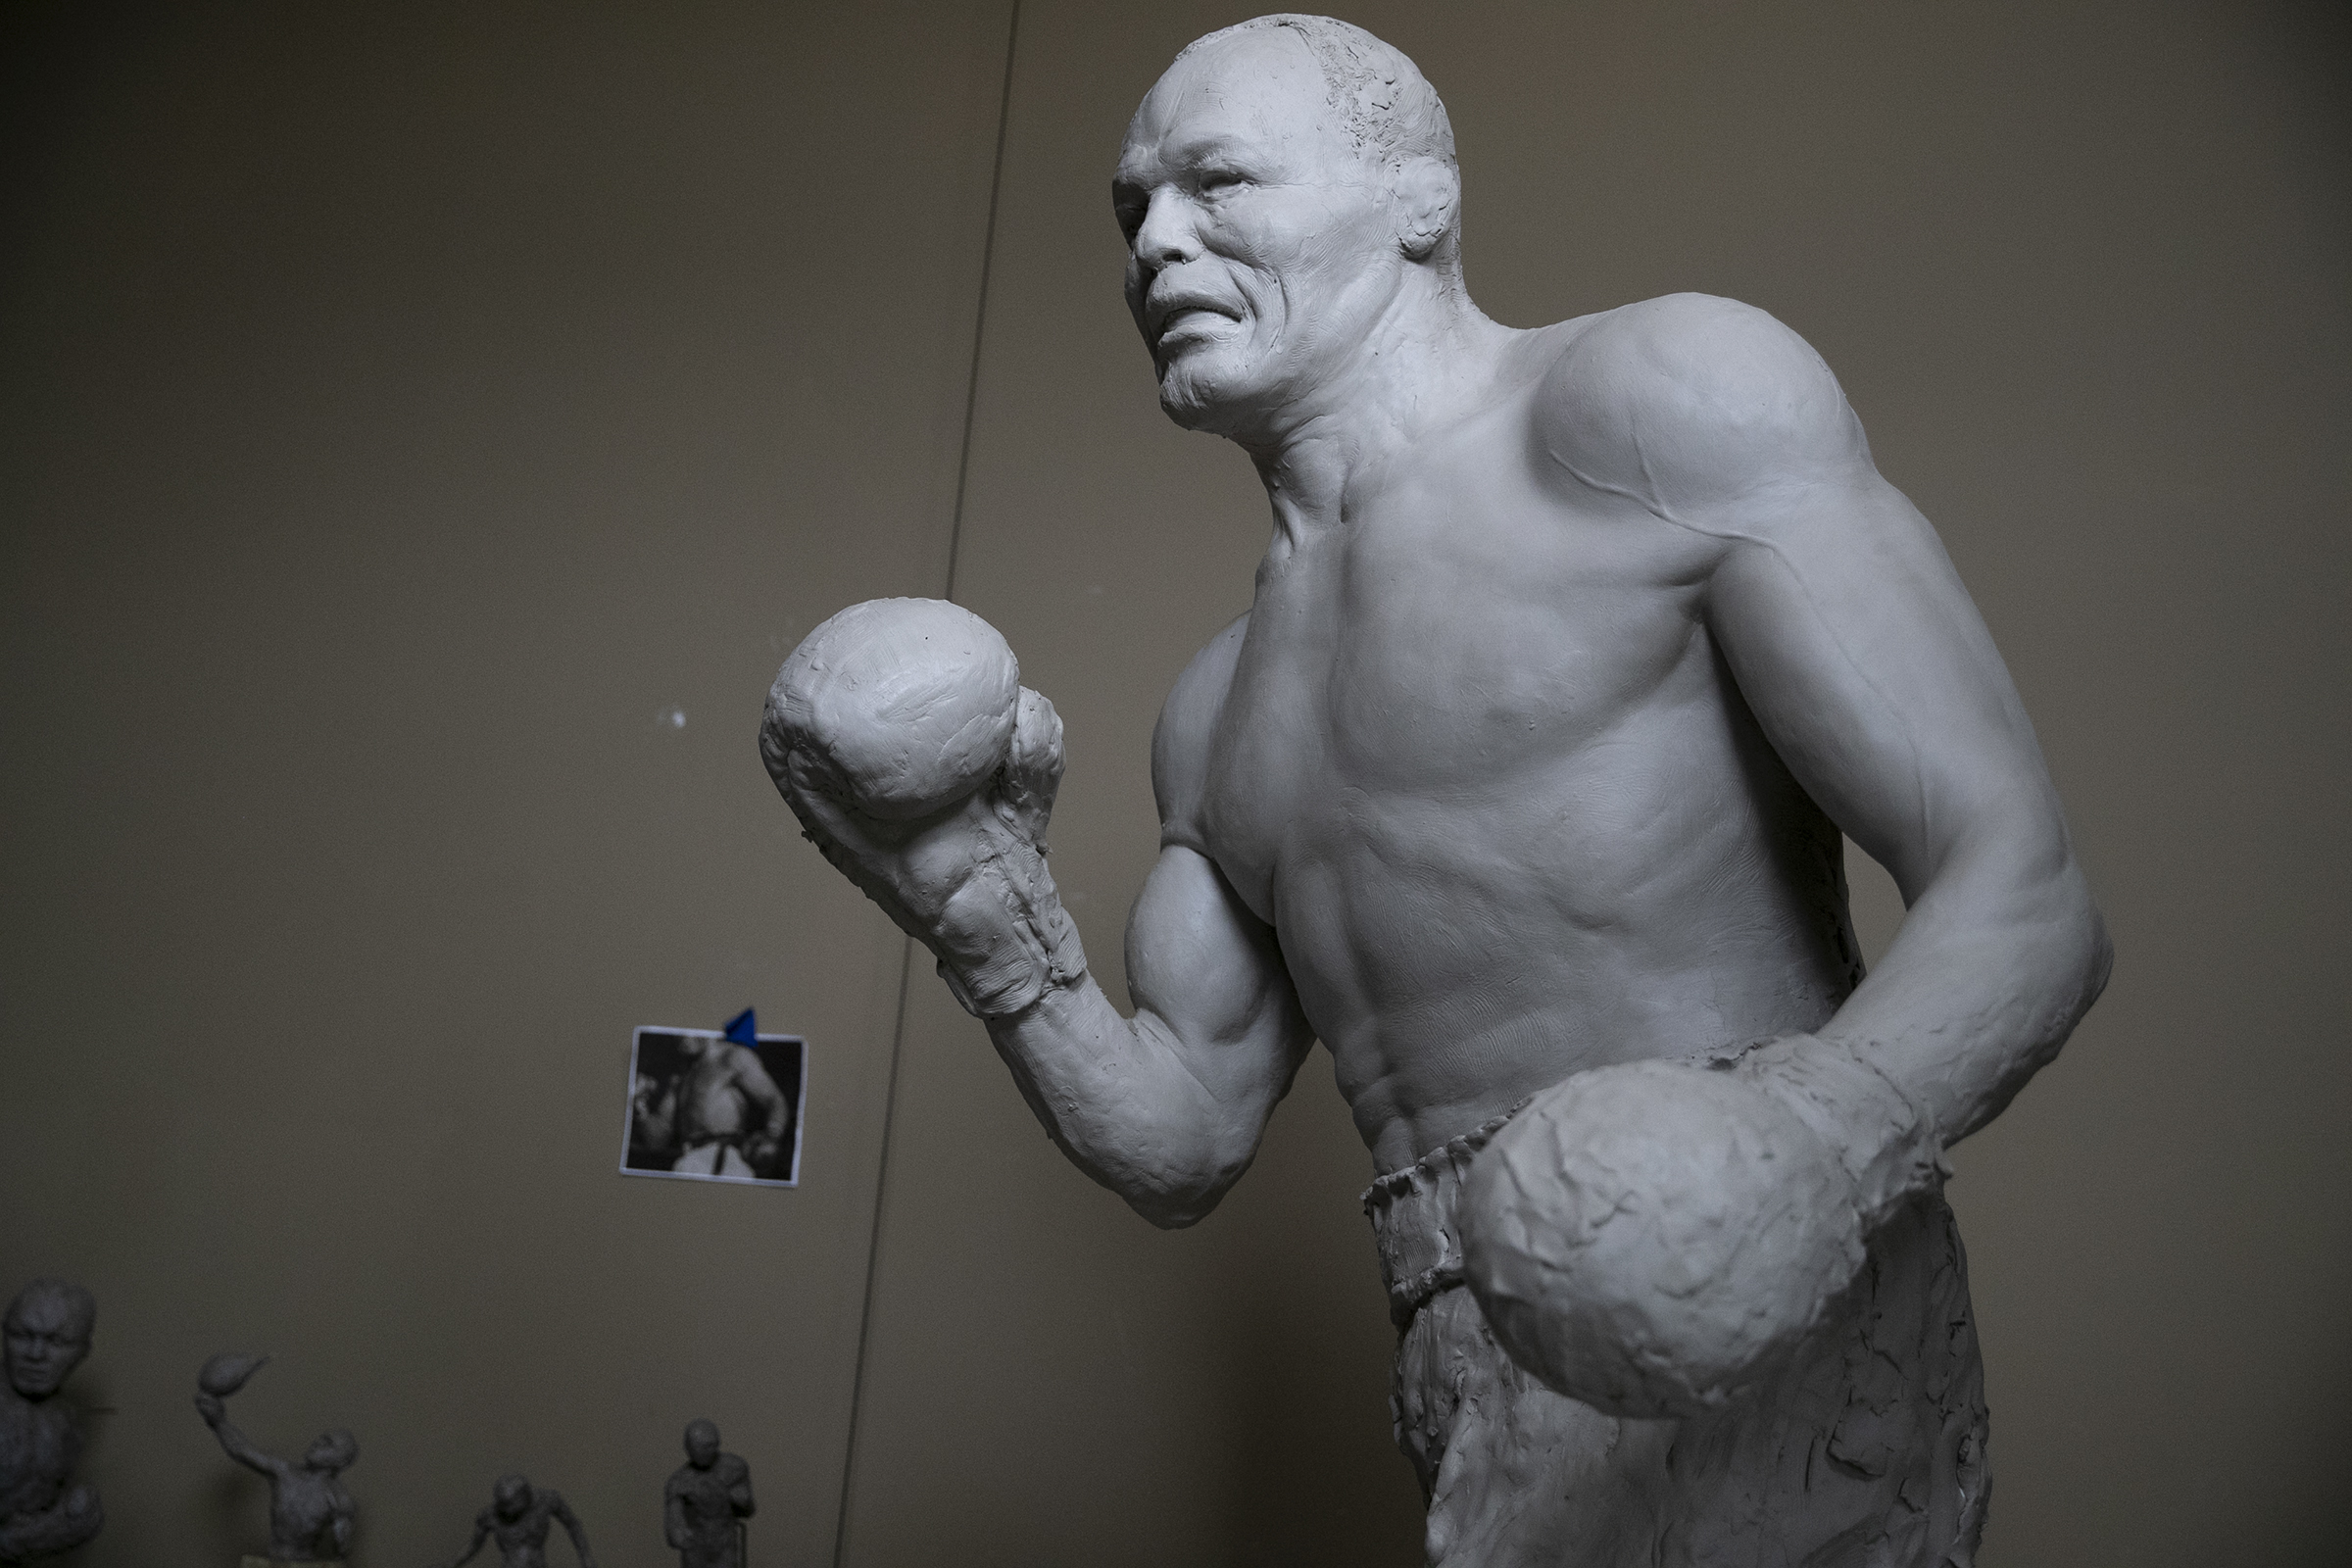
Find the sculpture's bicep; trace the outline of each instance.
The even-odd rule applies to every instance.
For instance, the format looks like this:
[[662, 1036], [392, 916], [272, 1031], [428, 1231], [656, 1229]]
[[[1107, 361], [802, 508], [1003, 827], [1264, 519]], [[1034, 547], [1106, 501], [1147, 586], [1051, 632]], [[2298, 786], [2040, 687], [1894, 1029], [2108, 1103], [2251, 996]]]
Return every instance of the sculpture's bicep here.
[[1173, 686], [1156, 725], [1152, 744], [1152, 775], [1163, 845], [1180, 844], [1206, 853], [1200, 812], [1206, 793], [1214, 737], [1250, 619], [1245, 613], [1197, 654]]
[[1137, 901], [1127, 931], [1126, 959], [1131, 995], [1147, 1025], [1154, 1020], [1190, 1057], [1238, 1053], [1251, 1060], [1230, 1062], [1230, 1068], [1251, 1078], [1272, 1073], [1285, 1087], [1305, 1041], [1297, 1000], [1273, 930], [1249, 911], [1210, 859], [1182, 844], [1164, 848]]

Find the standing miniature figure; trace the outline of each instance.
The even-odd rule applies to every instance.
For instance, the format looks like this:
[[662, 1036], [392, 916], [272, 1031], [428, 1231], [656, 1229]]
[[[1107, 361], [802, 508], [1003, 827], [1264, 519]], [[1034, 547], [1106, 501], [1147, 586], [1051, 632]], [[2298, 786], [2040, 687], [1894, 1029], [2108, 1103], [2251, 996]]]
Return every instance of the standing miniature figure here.
[[227, 1421], [224, 1400], [240, 1390], [269, 1357], [223, 1351], [210, 1358], [200, 1372], [196, 1406], [229, 1457], [268, 1478], [270, 1485], [270, 1543], [268, 1556], [244, 1555], [241, 1568], [292, 1568], [301, 1565], [340, 1562], [350, 1547], [356, 1512], [354, 1499], [336, 1478], [358, 1458], [357, 1441], [348, 1430], [330, 1429], [312, 1441], [299, 1464], [264, 1452]]
[[525, 1477], [512, 1473], [496, 1481], [492, 1504], [477, 1515], [472, 1538], [466, 1549], [448, 1565], [457, 1568], [471, 1560], [486, 1540], [494, 1538], [500, 1549], [502, 1568], [547, 1568], [546, 1544], [552, 1523], [561, 1521], [569, 1537], [581, 1568], [596, 1568], [581, 1524], [559, 1494], [552, 1489], [535, 1489]]
[[745, 1521], [756, 1512], [747, 1463], [738, 1455], [721, 1451], [719, 1430], [708, 1419], [696, 1419], [686, 1427], [683, 1442], [688, 1463], [674, 1472], [665, 1486], [664, 1524], [666, 1544], [680, 1553], [680, 1568], [745, 1568], [747, 1552]]
[[67, 1486], [82, 1443], [72, 1407], [52, 1398], [89, 1350], [95, 1316], [94, 1298], [86, 1289], [45, 1277], [26, 1286], [7, 1307], [4, 1323], [6, 1388], [0, 1390], [0, 1563], [22, 1563], [67, 1551], [95, 1538], [104, 1522], [97, 1492], [86, 1483]]

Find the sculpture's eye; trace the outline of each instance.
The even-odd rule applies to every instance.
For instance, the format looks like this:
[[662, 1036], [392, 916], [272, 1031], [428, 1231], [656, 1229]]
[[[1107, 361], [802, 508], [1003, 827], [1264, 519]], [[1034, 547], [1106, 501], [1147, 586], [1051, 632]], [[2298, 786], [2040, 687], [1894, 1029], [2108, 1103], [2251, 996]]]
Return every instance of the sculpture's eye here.
[[1123, 235], [1131, 244], [1145, 221], [1148, 212], [1148, 200], [1140, 193], [1122, 189], [1114, 191], [1114, 215]]

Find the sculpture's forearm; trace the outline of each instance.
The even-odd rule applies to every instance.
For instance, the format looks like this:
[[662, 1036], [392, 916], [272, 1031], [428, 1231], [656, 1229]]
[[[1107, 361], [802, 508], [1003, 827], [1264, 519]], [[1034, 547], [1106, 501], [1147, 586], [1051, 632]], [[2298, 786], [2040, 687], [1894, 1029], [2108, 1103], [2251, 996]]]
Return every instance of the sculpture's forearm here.
[[1127, 973], [1137, 1009], [1125, 1017], [1091, 979], [1082, 976], [1048, 986], [1030, 1007], [990, 1021], [992, 1038], [1050, 1134], [1079, 1166], [1159, 1226], [1185, 1226], [1202, 1217], [1250, 1165], [1274, 1103], [1285, 1094], [1313, 1036], [1299, 1009], [1274, 933], [1243, 906], [1214, 864], [1193, 848], [1174, 843], [1164, 848], [1138, 899], [1127, 932]]
[[233, 1460], [266, 1476], [275, 1476], [279, 1462], [274, 1457], [260, 1449], [227, 1420], [223, 1419], [214, 1426], [215, 1433], [224, 1451]]
[[1186, 1062], [1184, 1048], [1170, 1029], [1148, 1013], [1123, 1017], [1091, 977], [1048, 991], [1036, 1004], [1011, 1018], [991, 1020], [990, 1036], [1052, 1139], [1083, 1170], [1158, 1226], [1178, 1228], [1202, 1218], [1246, 1168], [1254, 1152], [1265, 1110], [1221, 1103]]
[[41, 1513], [16, 1516], [0, 1522], [0, 1562], [14, 1562], [67, 1551], [91, 1540], [103, 1526], [103, 1514], [94, 1506], [84, 1513], [69, 1507], [70, 1494]]
[[[2107, 935], [2079, 867], [2062, 848], [2043, 868], [2020, 867], [2015, 841], [1997, 843], [1973, 862], [1948, 864], [1920, 895], [1878, 968], [1817, 1034], [1819, 1039], [1867, 1067], [1893, 1092], [1880, 1098], [1864, 1083], [1845, 1125], [1833, 1130], [1858, 1166], [1913, 1135], [1906, 1122], [1921, 1117], [1938, 1149], [1955, 1143], [1986, 1124], [2056, 1053], [2105, 984], [2112, 954]], [[1889, 1164], [1865, 1187], [1905, 1186]], [[1883, 1189], [1870, 1196], [1884, 1202], [1903, 1194]]]

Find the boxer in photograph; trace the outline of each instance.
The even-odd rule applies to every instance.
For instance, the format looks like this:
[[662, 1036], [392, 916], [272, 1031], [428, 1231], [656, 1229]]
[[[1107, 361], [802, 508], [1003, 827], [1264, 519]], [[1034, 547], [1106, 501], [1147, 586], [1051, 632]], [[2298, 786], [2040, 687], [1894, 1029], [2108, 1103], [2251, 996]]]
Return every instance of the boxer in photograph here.
[[689, 1034], [678, 1038], [687, 1064], [676, 1084], [672, 1127], [681, 1152], [670, 1168], [682, 1173], [769, 1178], [785, 1146], [791, 1111], [789, 1102], [752, 1050], [721, 1038]]

